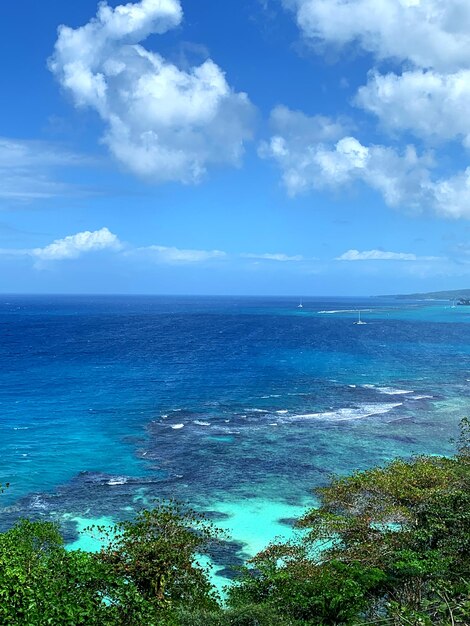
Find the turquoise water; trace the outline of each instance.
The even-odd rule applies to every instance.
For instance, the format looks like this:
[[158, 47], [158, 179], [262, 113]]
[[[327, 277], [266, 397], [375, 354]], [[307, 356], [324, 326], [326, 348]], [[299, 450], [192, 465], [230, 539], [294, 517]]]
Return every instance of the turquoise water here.
[[[0, 524], [3, 529], [22, 516], [59, 520], [71, 547], [97, 548], [96, 539], [81, 531], [93, 520], [108, 523], [131, 516], [139, 507], [150, 506], [156, 498], [176, 497], [208, 513], [234, 540], [213, 558], [222, 577], [230, 574], [227, 567], [258, 551], [273, 537], [291, 533], [291, 520], [315, 501], [310, 489], [325, 483], [332, 473], [344, 473], [415, 453], [451, 454], [450, 438], [456, 436], [458, 420], [470, 411], [470, 309], [441, 302], [420, 303], [378, 299], [305, 299], [301, 310], [293, 299], [265, 298], [61, 297], [4, 296], [0, 300], [0, 482], [12, 485], [1, 497]], [[359, 308], [366, 325], [355, 325]]]

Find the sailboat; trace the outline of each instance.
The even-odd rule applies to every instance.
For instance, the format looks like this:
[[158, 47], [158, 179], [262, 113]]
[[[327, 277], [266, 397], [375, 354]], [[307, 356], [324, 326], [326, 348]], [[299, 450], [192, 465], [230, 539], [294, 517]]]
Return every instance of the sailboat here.
[[299, 304], [297, 308], [301, 308], [299, 309], [303, 308], [303, 306], [302, 299], [301, 299]]
[[367, 323], [361, 320], [361, 312], [359, 309], [358, 314], [358, 320], [353, 324], [360, 325], [364, 325]]

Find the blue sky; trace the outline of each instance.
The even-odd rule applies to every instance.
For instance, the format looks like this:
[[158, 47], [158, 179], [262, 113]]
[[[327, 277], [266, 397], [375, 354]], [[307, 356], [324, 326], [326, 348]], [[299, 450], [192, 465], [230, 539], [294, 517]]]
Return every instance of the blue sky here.
[[343, 295], [364, 295], [467, 287], [470, 270], [470, 162], [470, 4], [465, 0], [144, 0], [133, 4], [25, 0], [16, 0], [0, 7], [0, 51], [2, 60], [0, 114], [0, 288], [1, 292]]

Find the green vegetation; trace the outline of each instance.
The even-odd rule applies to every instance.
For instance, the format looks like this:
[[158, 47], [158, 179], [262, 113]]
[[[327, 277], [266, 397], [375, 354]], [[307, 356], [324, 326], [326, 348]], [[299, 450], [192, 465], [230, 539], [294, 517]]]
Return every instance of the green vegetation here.
[[[21, 521], [12, 529], [0, 535], [0, 624], [15, 626], [76, 626], [80, 625], [101, 626], [171, 626], [175, 624], [173, 613], [180, 606], [209, 610], [218, 609], [217, 597], [207, 578], [207, 572], [196, 563], [195, 554], [204, 550], [208, 543], [218, 539], [219, 533], [197, 513], [173, 503], [162, 504], [154, 510], [141, 512], [134, 522], [125, 522], [116, 526], [107, 546], [97, 555], [76, 551], [67, 551], [56, 525], [46, 522]], [[97, 527], [96, 532], [105, 532]]]
[[96, 555], [77, 551], [67, 552], [55, 524], [23, 521], [0, 536], [0, 624], [19, 626], [67, 625], [192, 626], [311, 626], [375, 624], [413, 626], [469, 626], [470, 617], [470, 423], [464, 419], [455, 457], [417, 457], [410, 460], [396, 460], [388, 465], [336, 479], [316, 491], [321, 506], [308, 512], [299, 521], [296, 539], [270, 545], [244, 566], [236, 582], [229, 588], [224, 607], [208, 581], [208, 574], [197, 562], [197, 557], [222, 537], [215, 527], [201, 516], [175, 503], [161, 504], [154, 510], [141, 512], [134, 521], [117, 525], [106, 548]]
[[[462, 289], [458, 290], [451, 290], [432, 292], [421, 293], [405, 294], [401, 294], [393, 296], [399, 299], [427, 300], [431, 299], [456, 301], [460, 299], [470, 299], [470, 289]], [[392, 297], [390, 296], [379, 296], [382, 297]]]

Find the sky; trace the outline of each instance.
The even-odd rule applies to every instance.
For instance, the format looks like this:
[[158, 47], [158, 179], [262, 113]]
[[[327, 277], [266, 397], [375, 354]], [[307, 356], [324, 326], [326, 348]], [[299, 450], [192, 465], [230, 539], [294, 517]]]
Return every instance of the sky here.
[[327, 296], [369, 295], [467, 288], [470, 280], [470, 3], [466, 0], [145, 0], [133, 3], [55, 0], [3, 0], [0, 13], [0, 293], [90, 293]]

